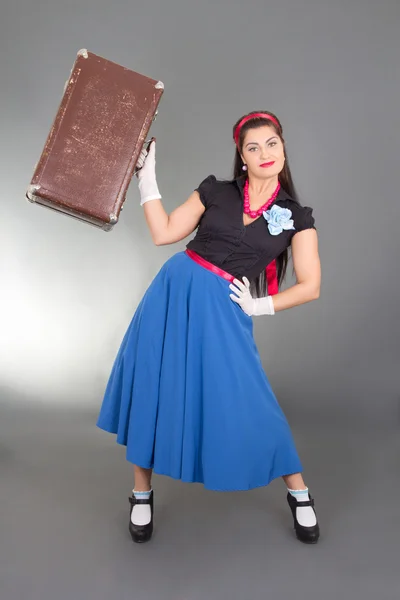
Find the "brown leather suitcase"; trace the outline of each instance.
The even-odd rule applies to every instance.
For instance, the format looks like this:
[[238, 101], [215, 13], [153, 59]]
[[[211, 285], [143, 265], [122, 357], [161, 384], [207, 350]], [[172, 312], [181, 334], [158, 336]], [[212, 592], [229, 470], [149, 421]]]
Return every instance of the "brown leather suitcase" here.
[[151, 125], [157, 114], [157, 109], [164, 90], [163, 83], [130, 70], [85, 50], [80, 50], [77, 55], [58, 110], [40, 158], [35, 168], [31, 183], [26, 193], [28, 200], [108, 231], [117, 223], [136, 164]]

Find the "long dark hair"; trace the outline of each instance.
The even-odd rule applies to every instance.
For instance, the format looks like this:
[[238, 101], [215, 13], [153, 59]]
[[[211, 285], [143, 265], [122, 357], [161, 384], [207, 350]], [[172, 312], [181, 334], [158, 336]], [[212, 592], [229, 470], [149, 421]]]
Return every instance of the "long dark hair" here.
[[[238, 145], [241, 151], [247, 130], [252, 129], [259, 128], [266, 125], [270, 126], [274, 129], [284, 145], [284, 151], [285, 159], [284, 166], [278, 177], [281, 186], [291, 197], [295, 202], [299, 203], [298, 196], [293, 182], [283, 136], [283, 132], [281, 124], [277, 116], [270, 111], [252, 111], [252, 112], [242, 116], [235, 124], [233, 128], [233, 136], [238, 125], [243, 118], [259, 112], [271, 115], [278, 122], [279, 128], [274, 121], [265, 117], [256, 116], [248, 120], [241, 128], [238, 140]], [[258, 277], [251, 281], [250, 292], [256, 297], [264, 297], [267, 293], [267, 284], [265, 268]], [[289, 252], [286, 248], [276, 259], [278, 283], [280, 286], [285, 279], [289, 258]], [[244, 164], [237, 146], [236, 148], [233, 171], [233, 180], [241, 177], [245, 180], [247, 177], [242, 168]]]

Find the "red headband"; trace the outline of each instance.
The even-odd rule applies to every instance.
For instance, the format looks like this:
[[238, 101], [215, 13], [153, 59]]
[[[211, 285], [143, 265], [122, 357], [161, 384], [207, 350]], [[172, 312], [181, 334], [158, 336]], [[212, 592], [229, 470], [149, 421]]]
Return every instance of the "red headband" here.
[[275, 123], [275, 124], [280, 130], [280, 126], [279, 123], [275, 117], [266, 113], [252, 113], [252, 114], [245, 117], [240, 121], [235, 130], [234, 134], [234, 138], [236, 145], [238, 144], [239, 134], [242, 127], [246, 122], [252, 119], [259, 117], [268, 119]]

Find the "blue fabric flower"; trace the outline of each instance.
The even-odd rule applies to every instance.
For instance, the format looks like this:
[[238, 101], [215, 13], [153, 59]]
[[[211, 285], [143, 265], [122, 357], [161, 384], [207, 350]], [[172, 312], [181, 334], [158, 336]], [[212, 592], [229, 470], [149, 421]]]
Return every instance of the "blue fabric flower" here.
[[263, 212], [263, 217], [267, 220], [268, 224], [268, 228], [271, 235], [277, 235], [284, 230], [290, 230], [295, 229], [293, 219], [291, 219], [292, 215], [292, 211], [289, 209], [281, 207], [277, 205], [273, 205], [269, 210]]

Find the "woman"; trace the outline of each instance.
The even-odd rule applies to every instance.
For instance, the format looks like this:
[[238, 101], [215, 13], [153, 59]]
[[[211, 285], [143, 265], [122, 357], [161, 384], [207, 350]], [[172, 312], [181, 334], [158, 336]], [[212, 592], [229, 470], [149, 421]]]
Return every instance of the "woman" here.
[[[275, 397], [262, 366], [253, 336], [252, 315], [269, 315], [318, 298], [320, 286], [320, 266], [316, 231], [311, 208], [301, 206], [297, 200], [287, 160], [281, 124], [275, 114], [252, 112], [238, 121], [233, 130], [236, 152], [233, 181], [218, 181], [213, 174], [208, 176], [183, 204], [168, 216], [162, 205], [155, 174], [155, 142], [151, 144], [148, 155], [142, 152], [138, 177], [141, 202], [153, 241], [158, 246], [180, 241], [198, 228], [197, 232], [184, 251], [176, 253], [164, 264], [144, 295], [125, 334], [111, 373], [97, 424], [101, 428], [117, 435], [117, 442], [126, 445], [126, 459], [134, 464], [135, 483], [131, 498], [129, 530], [135, 543], [147, 541], [152, 536], [154, 495], [151, 485], [152, 471], [188, 482], [201, 482], [208, 489], [222, 491], [245, 490], [267, 485], [273, 478], [282, 477], [287, 487], [287, 497], [298, 539], [307, 543], [317, 543], [320, 533], [313, 501], [301, 475], [302, 468], [287, 421]], [[283, 292], [277, 291], [287, 268], [289, 245], [291, 249], [297, 283]]]

